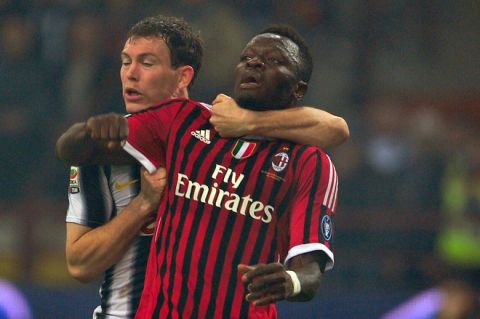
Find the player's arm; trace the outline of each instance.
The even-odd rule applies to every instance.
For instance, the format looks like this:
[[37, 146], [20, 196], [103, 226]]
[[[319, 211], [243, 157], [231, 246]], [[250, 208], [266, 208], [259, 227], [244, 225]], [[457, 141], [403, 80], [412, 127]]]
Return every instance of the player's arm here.
[[211, 117], [210, 121], [222, 137], [237, 137], [245, 135], [256, 135], [289, 140], [300, 144], [313, 145], [326, 149], [341, 145], [349, 136], [349, 127], [344, 119], [317, 108], [304, 106], [300, 107], [295, 107], [283, 110], [277, 110], [257, 112], [239, 107], [233, 98], [220, 93], [212, 104]]
[[241, 279], [247, 289], [246, 300], [257, 306], [265, 305], [287, 299], [291, 301], [307, 301], [312, 299], [320, 286], [321, 278], [325, 268], [328, 258], [326, 255], [319, 252], [311, 252], [292, 257], [288, 267], [280, 263], [276, 263], [252, 265], [247, 265], [239, 264], [238, 271], [243, 274]]
[[128, 164], [136, 162], [129, 154], [122, 149], [121, 144], [128, 135], [128, 121], [123, 115], [119, 114], [110, 113], [89, 118], [86, 122], [77, 123], [73, 125], [58, 138], [56, 145], [56, 157], [70, 165], [79, 166], [89, 164], [102, 164], [106, 163], [117, 164]]
[[67, 223], [66, 255], [68, 271], [76, 279], [83, 282], [88, 282], [96, 278], [119, 260], [130, 246], [133, 240], [138, 236], [141, 229], [144, 225], [150, 221], [152, 212], [156, 212], [166, 181], [166, 172], [163, 168], [152, 174], [150, 174], [142, 168], [141, 185], [141, 191], [117, 216], [107, 223], [97, 228], [93, 228], [73, 223]]

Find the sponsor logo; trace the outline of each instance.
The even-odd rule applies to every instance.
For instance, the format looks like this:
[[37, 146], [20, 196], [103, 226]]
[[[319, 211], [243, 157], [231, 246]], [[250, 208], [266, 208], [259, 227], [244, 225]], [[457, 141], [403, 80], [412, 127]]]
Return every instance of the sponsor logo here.
[[324, 238], [324, 239], [328, 241], [331, 239], [332, 235], [332, 230], [333, 232], [331, 218], [327, 215], [326, 215], [322, 218], [321, 223], [322, 234]]
[[272, 163], [272, 167], [276, 172], [280, 172], [284, 170], [288, 164], [289, 158], [288, 154], [284, 152], [280, 152], [273, 156]]
[[201, 141], [207, 144], [209, 144], [211, 143], [210, 136], [210, 130], [198, 130], [194, 131], [191, 131], [191, 135], [195, 137]]
[[134, 180], [132, 180], [122, 183], [116, 181], [115, 183], [114, 181], [114, 188], [119, 191], [124, 189], [133, 184], [137, 183], [138, 181], [138, 179]]
[[237, 189], [244, 178], [244, 174], [238, 174], [231, 169], [217, 164], [212, 176], [213, 181], [212, 185], [201, 184], [195, 181], [190, 180], [188, 176], [184, 174], [178, 173], [175, 188], [175, 195], [180, 197], [210, 205], [235, 213], [241, 214], [269, 224], [272, 220], [272, 216], [275, 208], [273, 206], [265, 204], [252, 198], [251, 193], [241, 196], [231, 191], [227, 191], [219, 187], [221, 183], [225, 183], [233, 189]]

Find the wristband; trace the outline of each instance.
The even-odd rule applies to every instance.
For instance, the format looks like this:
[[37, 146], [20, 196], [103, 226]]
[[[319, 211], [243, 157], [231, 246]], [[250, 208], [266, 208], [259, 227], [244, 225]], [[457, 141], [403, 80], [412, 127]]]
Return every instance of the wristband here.
[[291, 279], [293, 286], [293, 291], [290, 295], [289, 297], [293, 297], [297, 295], [301, 292], [301, 285], [298, 277], [296, 273], [297, 272], [295, 272], [291, 270], [287, 270], [286, 273], [288, 273]]

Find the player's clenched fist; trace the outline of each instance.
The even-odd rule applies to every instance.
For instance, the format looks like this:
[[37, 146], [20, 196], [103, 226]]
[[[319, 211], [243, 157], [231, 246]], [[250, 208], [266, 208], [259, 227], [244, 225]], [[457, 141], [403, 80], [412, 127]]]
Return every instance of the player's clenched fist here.
[[218, 133], [223, 137], [237, 137], [242, 136], [250, 132], [251, 129], [249, 125], [251, 115], [251, 111], [240, 107], [233, 98], [223, 94], [219, 94], [213, 102], [212, 104], [210, 122]]
[[126, 118], [122, 115], [113, 113], [108, 113], [110, 114], [106, 114], [90, 117], [85, 124], [85, 129], [90, 138], [94, 140], [102, 140], [108, 143], [108, 147], [111, 148], [118, 147], [122, 141], [126, 139], [128, 135], [128, 122]]

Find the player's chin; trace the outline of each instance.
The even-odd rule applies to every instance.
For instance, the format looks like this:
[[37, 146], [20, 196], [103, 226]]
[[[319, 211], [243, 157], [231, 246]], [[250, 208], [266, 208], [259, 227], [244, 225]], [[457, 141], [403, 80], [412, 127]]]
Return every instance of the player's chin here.
[[256, 111], [260, 111], [264, 108], [263, 103], [261, 98], [259, 98], [257, 94], [253, 94], [253, 92], [241, 92], [235, 99], [240, 106], [244, 108]]

